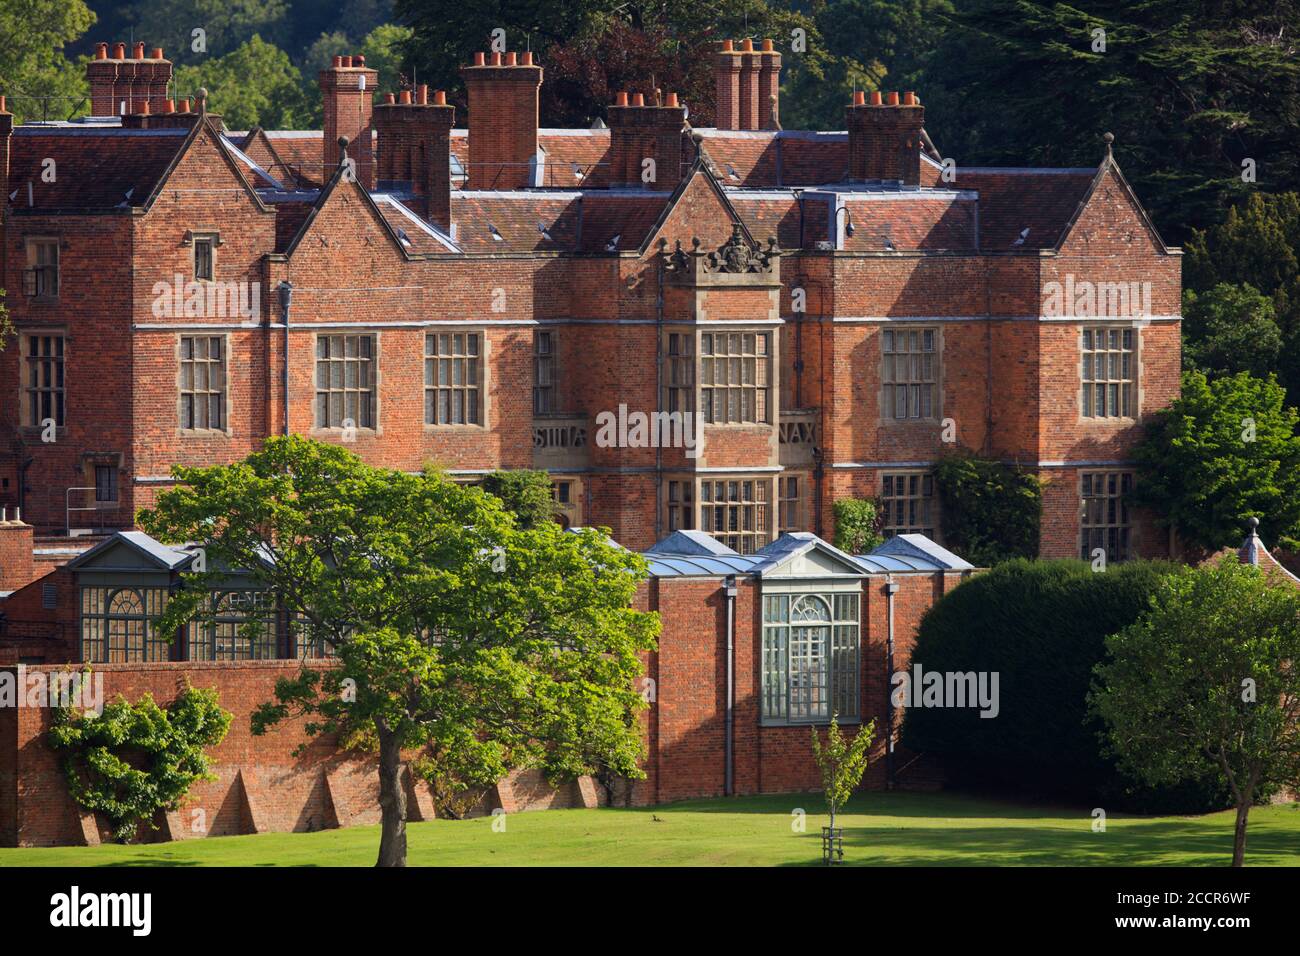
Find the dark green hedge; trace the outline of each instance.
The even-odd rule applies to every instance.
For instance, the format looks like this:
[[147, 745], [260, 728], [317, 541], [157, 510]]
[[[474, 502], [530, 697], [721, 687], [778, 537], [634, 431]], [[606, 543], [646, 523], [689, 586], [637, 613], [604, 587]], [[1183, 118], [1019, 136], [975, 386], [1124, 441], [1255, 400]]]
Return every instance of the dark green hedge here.
[[1123, 777], [1103, 754], [1098, 723], [1087, 718], [1086, 701], [1094, 666], [1104, 657], [1104, 637], [1132, 623], [1147, 606], [1159, 577], [1173, 572], [1174, 565], [1156, 562], [1113, 563], [1104, 573], [1096, 573], [1083, 561], [1030, 561], [1017, 558], [972, 578], [941, 599], [923, 618], [912, 660], [928, 671], [998, 671], [1001, 710], [996, 718], [979, 718], [977, 709], [908, 708], [901, 733], [906, 748], [939, 756], [954, 783], [1013, 790], [1028, 796], [1051, 796], [1136, 812], [1200, 812], [1230, 805], [1219, 780], [1161, 790], [1139, 787]]

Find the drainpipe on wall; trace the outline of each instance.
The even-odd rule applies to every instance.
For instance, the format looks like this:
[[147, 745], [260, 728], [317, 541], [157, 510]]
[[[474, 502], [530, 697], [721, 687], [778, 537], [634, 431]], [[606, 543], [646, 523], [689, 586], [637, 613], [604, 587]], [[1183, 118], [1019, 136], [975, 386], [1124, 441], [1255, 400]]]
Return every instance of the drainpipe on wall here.
[[894, 713], [892, 697], [892, 680], [895, 669], [894, 660], [895, 635], [894, 614], [894, 597], [900, 588], [890, 574], [886, 579], [887, 618], [886, 669], [886, 699], [885, 703], [886, 713], [886, 767], [887, 789], [894, 789]]
[[724, 580], [724, 588], [727, 604], [726, 645], [726, 689], [725, 712], [725, 780], [724, 793], [728, 796], [734, 795], [734, 675], [735, 604], [738, 591], [735, 576], [731, 575]]
[[290, 312], [293, 288], [289, 280], [284, 280], [279, 284], [278, 288], [282, 308], [283, 326], [283, 411], [284, 417], [283, 432], [286, 436], [290, 434], [290, 390], [289, 367], [289, 338]]
[[[656, 255], [656, 388], [655, 405], [657, 413], [663, 411], [663, 359], [664, 292], [665, 270], [663, 255]], [[655, 475], [656, 493], [655, 539], [657, 543], [663, 537], [663, 493], [662, 442], [655, 441]], [[656, 421], [661, 420], [656, 416]]]

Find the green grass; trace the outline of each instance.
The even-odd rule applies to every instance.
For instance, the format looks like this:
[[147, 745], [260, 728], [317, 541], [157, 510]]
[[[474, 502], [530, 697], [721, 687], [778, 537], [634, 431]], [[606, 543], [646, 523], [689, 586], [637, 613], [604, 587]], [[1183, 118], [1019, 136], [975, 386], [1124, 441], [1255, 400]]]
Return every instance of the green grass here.
[[[820, 828], [826, 821], [820, 794], [803, 794], [685, 802], [645, 809], [556, 810], [508, 816], [504, 832], [494, 832], [491, 818], [411, 824], [409, 830], [410, 865], [593, 866], [687, 865], [732, 866], [811, 865], [820, 858]], [[1022, 805], [952, 793], [926, 794], [893, 792], [856, 796], [842, 817], [846, 862], [853, 865], [1226, 865], [1231, 858], [1232, 813], [1194, 817], [1109, 817], [1105, 833], [1094, 833], [1089, 809]], [[378, 827], [358, 827], [307, 834], [266, 834], [125, 847], [119, 846], [0, 849], [0, 867], [129, 865], [322, 866], [372, 865], [378, 845]], [[1257, 808], [1251, 813], [1246, 864], [1300, 866], [1300, 803]], [[805, 833], [792, 831], [792, 809], [808, 810]]]

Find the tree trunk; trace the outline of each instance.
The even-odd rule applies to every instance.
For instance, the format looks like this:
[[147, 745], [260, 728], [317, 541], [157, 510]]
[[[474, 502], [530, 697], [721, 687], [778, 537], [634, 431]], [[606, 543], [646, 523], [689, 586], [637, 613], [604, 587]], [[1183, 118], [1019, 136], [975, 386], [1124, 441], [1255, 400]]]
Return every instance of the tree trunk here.
[[1250, 808], [1250, 800], [1246, 800], [1237, 806], [1237, 810], [1234, 834], [1234, 842], [1232, 867], [1244, 867], [1244, 855], [1246, 843], [1247, 827], [1247, 820]]
[[400, 739], [382, 721], [375, 721], [379, 744], [380, 803], [382, 818], [380, 847], [376, 867], [405, 867], [407, 862], [406, 819], [407, 815], [406, 796], [401, 777], [402, 772]]

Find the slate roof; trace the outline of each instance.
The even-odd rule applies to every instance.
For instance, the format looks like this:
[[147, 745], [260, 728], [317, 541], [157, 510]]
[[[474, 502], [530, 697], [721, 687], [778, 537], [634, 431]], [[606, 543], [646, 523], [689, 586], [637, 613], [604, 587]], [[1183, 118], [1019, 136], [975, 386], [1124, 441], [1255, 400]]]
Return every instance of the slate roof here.
[[[1058, 245], [1098, 175], [1097, 169], [957, 167], [955, 182], [922, 189], [891, 183], [847, 183], [847, 133], [796, 131], [735, 131], [700, 129], [703, 154], [748, 233], [761, 242], [774, 235], [782, 249], [814, 249], [829, 238], [837, 205], [847, 206], [855, 234], [844, 237], [842, 249], [867, 252], [1035, 252]], [[425, 219], [424, 198], [395, 193], [379, 207], [385, 219], [408, 236], [411, 252], [517, 253], [540, 252], [606, 253], [639, 250], [659, 223], [673, 194], [666, 190], [604, 188], [610, 144], [609, 129], [539, 130], [544, 189], [452, 192], [453, 236], [423, 230], [409, 218]], [[106, 119], [102, 122], [31, 124], [14, 129], [10, 168], [11, 207], [21, 216], [30, 182], [33, 207], [48, 211], [108, 211], [142, 206], [169, 169], [186, 137], [187, 129], [124, 129]], [[264, 201], [277, 207], [277, 251], [284, 251], [309, 212], [302, 207], [316, 195], [286, 196], [281, 193], [322, 186], [321, 131], [252, 131], [227, 133], [222, 142]], [[468, 138], [464, 129], [451, 131], [451, 152], [467, 161]], [[42, 183], [41, 172], [46, 158], [56, 161], [57, 182]], [[802, 209], [793, 192], [797, 185], [803, 196]], [[683, 160], [693, 155], [688, 138]]]
[[[978, 191], [981, 247], [983, 252], [1043, 249], [1054, 248], [1097, 174], [1097, 169], [981, 168], [957, 166], [953, 188]], [[1026, 227], [1029, 231], [1022, 245], [1014, 245]]]
[[[546, 188], [571, 189], [605, 184], [610, 144], [609, 129], [543, 129], [538, 130], [538, 144], [542, 154], [541, 186]], [[468, 130], [460, 128], [452, 130], [449, 141], [451, 154], [460, 164], [462, 169], [468, 169]], [[453, 169], [453, 188], [463, 185]]]
[[860, 568], [862, 574], [877, 574], [919, 572], [926, 573], [973, 570], [974, 566], [922, 535], [914, 534], [900, 535], [890, 539], [869, 554], [855, 557], [843, 552], [809, 532], [785, 533], [753, 555], [742, 555], [699, 532], [677, 531], [643, 553], [653, 577], [751, 575], [761, 577], [801, 553], [817, 549], [837, 557], [847, 565]]
[[694, 530], [677, 530], [651, 548], [646, 554], [659, 554], [679, 556], [715, 556], [736, 555], [735, 551], [708, 534]]
[[74, 569], [87, 563], [100, 554], [124, 544], [145, 556], [162, 570], [176, 570], [188, 565], [194, 556], [190, 551], [181, 548], [164, 545], [144, 532], [134, 531], [122, 531], [114, 534], [75, 558], [66, 565], [69, 569]]
[[755, 188], [770, 187], [813, 186], [845, 179], [848, 169], [848, 138], [845, 132], [787, 131], [732, 131], [703, 128], [699, 130], [705, 155], [711, 161], [724, 185]]
[[869, 198], [846, 198], [844, 205], [848, 208], [854, 228], [853, 235], [844, 237], [843, 249], [859, 251], [942, 251], [973, 252], [976, 248], [977, 214], [978, 202], [975, 194], [928, 190], [883, 194]]
[[888, 539], [868, 554], [859, 556], [857, 560], [870, 570], [883, 570], [958, 571], [975, 570], [973, 565], [921, 534], [900, 534]]
[[372, 197], [384, 218], [393, 229], [403, 246], [411, 253], [452, 253], [461, 251], [459, 246], [447, 235], [412, 210], [403, 199], [391, 194], [373, 193]]
[[268, 140], [279, 157], [288, 175], [302, 186], [320, 186], [329, 177], [325, 175], [323, 164], [323, 131], [265, 131]]
[[617, 251], [637, 250], [654, 227], [671, 194], [661, 191], [592, 189], [567, 191], [465, 191], [452, 194], [452, 220], [456, 224], [455, 241], [464, 251], [474, 253], [548, 251], [606, 253], [608, 243], [618, 236]]
[[[175, 159], [189, 131], [185, 129], [134, 130], [111, 127], [95, 127], [23, 125], [14, 129], [11, 145], [9, 184], [14, 196], [9, 205], [19, 215], [28, 205], [28, 186], [30, 182], [33, 206], [41, 210], [106, 210], [142, 206]], [[55, 161], [55, 182], [41, 181], [46, 158]]]

